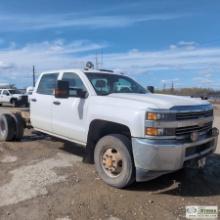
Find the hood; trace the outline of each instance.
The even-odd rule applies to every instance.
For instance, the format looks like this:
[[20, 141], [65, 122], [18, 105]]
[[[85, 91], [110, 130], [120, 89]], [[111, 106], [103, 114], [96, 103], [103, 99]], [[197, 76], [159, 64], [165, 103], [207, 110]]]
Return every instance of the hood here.
[[115, 93], [108, 95], [113, 98], [115, 98], [139, 102], [149, 104], [147, 105], [155, 106], [155, 108], [164, 109], [169, 109], [176, 106], [191, 106], [202, 105], [206, 105], [211, 104], [207, 101], [205, 101], [198, 98], [194, 98], [181, 96], [165, 95], [159, 94], [154, 94], [150, 93], [144, 94], [136, 94]]
[[12, 97], [17, 98], [25, 96], [24, 94], [13, 94]]

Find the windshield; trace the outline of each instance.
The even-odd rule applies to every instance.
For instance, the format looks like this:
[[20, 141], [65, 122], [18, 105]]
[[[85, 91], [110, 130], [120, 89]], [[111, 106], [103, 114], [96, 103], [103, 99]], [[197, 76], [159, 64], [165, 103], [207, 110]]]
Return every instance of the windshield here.
[[85, 73], [88, 78], [93, 86], [95, 90], [98, 95], [107, 95], [113, 93], [135, 93], [144, 94], [148, 92], [140, 85], [132, 79], [126, 76], [120, 75], [111, 74], [99, 73]]
[[10, 94], [20, 94], [22, 93], [18, 90], [9, 90]]

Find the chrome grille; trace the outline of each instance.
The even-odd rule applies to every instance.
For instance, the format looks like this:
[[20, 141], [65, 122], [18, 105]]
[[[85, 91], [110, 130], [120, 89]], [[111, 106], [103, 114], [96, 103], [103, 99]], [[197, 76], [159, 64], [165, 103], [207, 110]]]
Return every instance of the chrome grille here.
[[202, 125], [201, 127], [197, 125], [193, 126], [189, 126], [185, 127], [176, 128], [176, 136], [183, 136], [190, 135], [191, 133], [196, 131], [197, 132], [202, 132], [207, 133], [212, 127], [212, 122], [208, 122], [210, 123], [206, 123], [203, 127]]
[[213, 115], [213, 110], [207, 110], [209, 111], [194, 112], [180, 113], [176, 113], [176, 120], [185, 120], [196, 119], [206, 117], [212, 117]]

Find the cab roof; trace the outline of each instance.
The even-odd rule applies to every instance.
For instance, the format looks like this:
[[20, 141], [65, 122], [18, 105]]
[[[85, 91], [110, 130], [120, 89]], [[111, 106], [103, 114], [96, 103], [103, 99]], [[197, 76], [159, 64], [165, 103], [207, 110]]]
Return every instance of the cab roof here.
[[109, 74], [122, 75], [122, 73], [113, 71], [112, 70], [100, 69], [58, 69], [56, 70], [50, 70], [42, 72], [44, 74], [50, 73], [65, 72], [74, 72], [78, 73], [76, 72], [91, 73], [105, 74]]

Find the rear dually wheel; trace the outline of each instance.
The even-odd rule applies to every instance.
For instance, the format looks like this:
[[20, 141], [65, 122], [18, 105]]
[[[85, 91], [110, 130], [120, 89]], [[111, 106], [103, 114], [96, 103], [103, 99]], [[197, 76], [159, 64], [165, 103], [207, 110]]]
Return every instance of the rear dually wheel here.
[[9, 141], [13, 140], [15, 133], [16, 128], [15, 126], [15, 122], [12, 116], [8, 114], [2, 114], [0, 117], [0, 141]]

